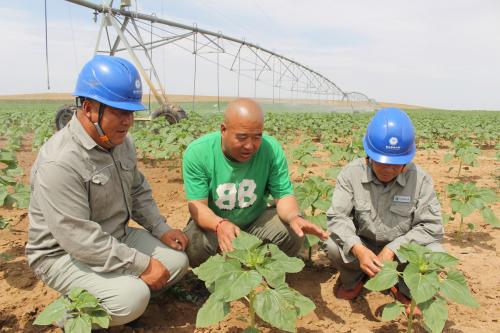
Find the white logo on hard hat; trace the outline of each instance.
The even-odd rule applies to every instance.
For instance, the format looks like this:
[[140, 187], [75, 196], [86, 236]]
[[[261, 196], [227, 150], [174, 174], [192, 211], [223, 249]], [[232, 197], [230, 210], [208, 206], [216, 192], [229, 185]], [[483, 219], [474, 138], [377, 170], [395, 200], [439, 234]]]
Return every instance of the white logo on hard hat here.
[[141, 83], [139, 79], [138, 78], [135, 82], [135, 85], [136, 89], [140, 89], [141, 87]]
[[398, 139], [395, 137], [391, 137], [389, 140], [389, 144], [393, 146], [397, 145], [398, 143]]

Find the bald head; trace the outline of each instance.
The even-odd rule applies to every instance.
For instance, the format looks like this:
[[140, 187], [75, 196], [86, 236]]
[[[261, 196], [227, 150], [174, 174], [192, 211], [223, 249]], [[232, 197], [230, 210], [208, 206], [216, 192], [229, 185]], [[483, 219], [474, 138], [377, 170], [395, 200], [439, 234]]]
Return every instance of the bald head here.
[[227, 107], [224, 114], [224, 121], [221, 125], [221, 139], [222, 149], [226, 157], [234, 161], [241, 162], [245, 162], [251, 159], [253, 155], [257, 152], [261, 144], [264, 120], [263, 112], [259, 104], [252, 99], [244, 98], [240, 98], [231, 102]]
[[247, 98], [239, 98], [229, 103], [224, 113], [224, 123], [226, 127], [230, 127], [239, 123], [259, 123], [263, 125], [264, 119], [264, 115], [262, 110], [259, 104], [255, 101], [251, 99]]

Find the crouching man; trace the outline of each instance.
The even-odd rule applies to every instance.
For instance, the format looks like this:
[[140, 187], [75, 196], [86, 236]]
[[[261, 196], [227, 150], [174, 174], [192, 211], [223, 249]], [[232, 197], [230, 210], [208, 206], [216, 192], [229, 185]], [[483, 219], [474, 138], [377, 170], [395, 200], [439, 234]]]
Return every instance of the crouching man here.
[[[74, 288], [84, 288], [99, 299], [112, 318], [111, 326], [124, 324], [138, 318], [147, 308], [151, 290], [160, 290], [177, 282], [187, 272], [188, 259], [184, 251], [188, 241], [184, 233], [167, 225], [152, 197], [151, 188], [142, 173], [138, 171], [134, 145], [127, 134], [133, 123], [133, 111], [143, 110], [141, 80], [136, 68], [129, 62], [122, 58], [98, 55], [85, 65], [79, 76], [74, 95], [80, 98], [81, 106], [66, 127], [50, 138], [41, 149], [31, 171], [31, 200], [29, 208], [29, 238], [26, 250], [29, 265], [40, 279], [52, 288], [63, 294]], [[145, 229], [132, 228], [128, 226], [129, 218], [142, 225]]]
[[[411, 162], [416, 153], [415, 132], [410, 119], [402, 110], [395, 108], [387, 108], [379, 110], [369, 124], [362, 143], [368, 157], [355, 160], [345, 166], [339, 175], [333, 195], [332, 205], [327, 214], [330, 237], [326, 243], [329, 257], [340, 274], [340, 285], [336, 292], [338, 298], [351, 300], [357, 297], [362, 290], [364, 280], [375, 275], [379, 272], [384, 261], [398, 260], [397, 251], [402, 244], [413, 242], [425, 246], [434, 251], [444, 252], [440, 242], [443, 236], [443, 229], [441, 220], [440, 205], [434, 191], [432, 179], [423, 169]], [[410, 292], [401, 280], [395, 297], [404, 304], [410, 304]]]

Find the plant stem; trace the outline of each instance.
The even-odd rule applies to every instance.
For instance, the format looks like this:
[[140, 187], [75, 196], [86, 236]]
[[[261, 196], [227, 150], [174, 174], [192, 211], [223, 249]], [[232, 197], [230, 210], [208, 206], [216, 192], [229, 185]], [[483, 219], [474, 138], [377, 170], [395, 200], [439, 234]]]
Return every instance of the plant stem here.
[[462, 159], [460, 159], [458, 172], [457, 178], [461, 177], [460, 176], [460, 174], [462, 163]]
[[463, 216], [464, 215], [460, 214], [461, 219], [460, 220], [459, 231], [458, 236], [458, 240], [461, 240], [462, 238], [463, 222]]
[[416, 303], [412, 298], [411, 302], [409, 316], [408, 320], [408, 324], [407, 333], [411, 333], [412, 332], [412, 328], [413, 320], [414, 310], [416, 306]]
[[249, 295], [248, 294], [249, 302], [250, 320], [250, 327], [256, 328], [255, 327], [255, 322], [256, 324], [255, 317], [255, 312], [254, 308], [253, 303], [255, 296], [255, 291], [251, 291]]

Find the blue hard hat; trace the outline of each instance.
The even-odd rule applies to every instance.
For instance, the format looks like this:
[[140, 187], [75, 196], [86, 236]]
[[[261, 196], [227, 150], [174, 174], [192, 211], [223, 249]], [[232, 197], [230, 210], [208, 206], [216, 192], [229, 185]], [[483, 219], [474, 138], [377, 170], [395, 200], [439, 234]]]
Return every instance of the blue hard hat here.
[[366, 133], [363, 139], [363, 146], [368, 157], [377, 162], [385, 164], [407, 164], [412, 160], [416, 153], [415, 132], [412, 122], [406, 113], [398, 108], [381, 108], [371, 120], [367, 128]]
[[75, 90], [73, 95], [92, 99], [114, 108], [131, 111], [144, 110], [145, 106], [141, 103], [142, 95], [142, 85], [140, 76], [137, 70], [132, 63], [125, 59], [113, 56], [95, 55], [82, 69], [78, 78]]

